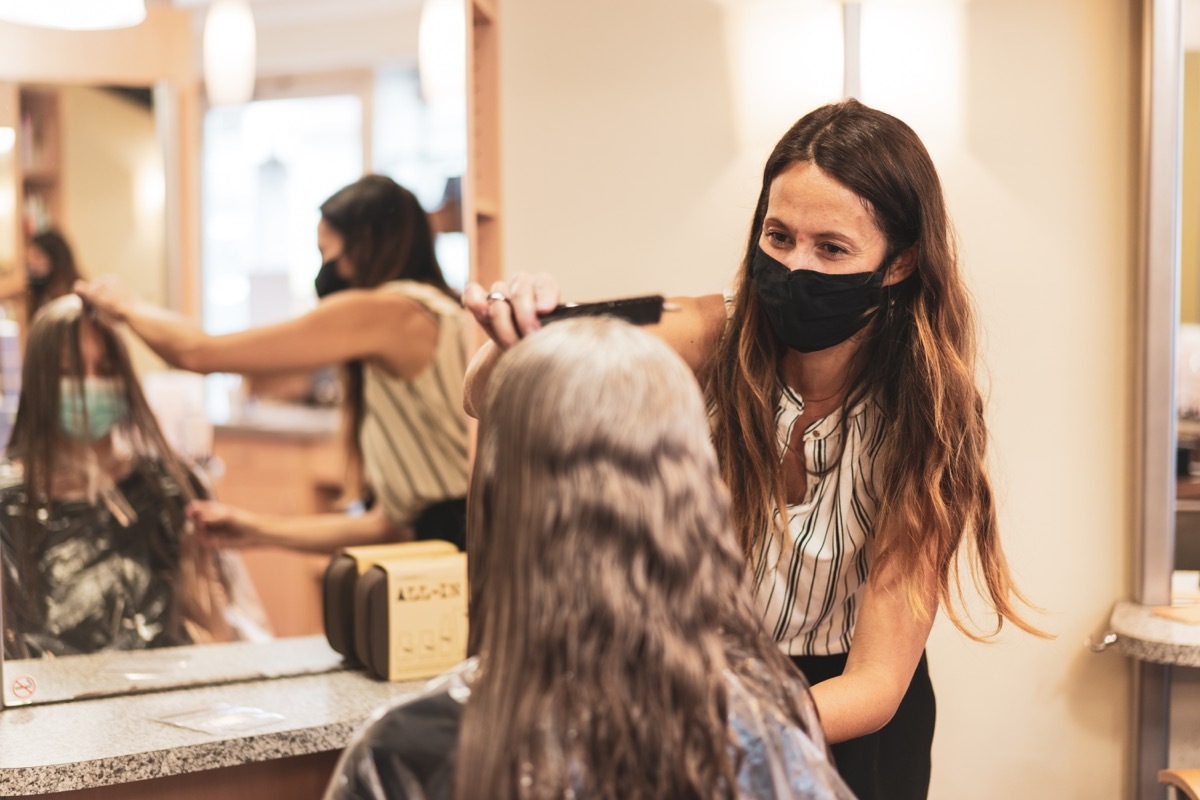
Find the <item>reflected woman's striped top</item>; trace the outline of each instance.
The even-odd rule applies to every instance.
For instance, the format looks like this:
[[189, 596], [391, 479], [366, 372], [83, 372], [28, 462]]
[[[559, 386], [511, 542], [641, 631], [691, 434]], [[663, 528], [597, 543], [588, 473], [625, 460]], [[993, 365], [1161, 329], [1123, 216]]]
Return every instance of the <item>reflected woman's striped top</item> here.
[[[788, 522], [784, 533], [773, 532], [761, 539], [752, 554], [749, 565], [757, 605], [767, 628], [787, 655], [824, 655], [848, 653], [862, 591], [870, 566], [873, 527], [878, 501], [873, 480], [873, 466], [882, 443], [884, 430], [882, 415], [874, 404], [867, 401], [851, 410], [843, 442], [839, 425], [840, 411], [810, 424], [803, 434], [804, 457], [808, 472], [808, 487], [803, 502], [787, 507]], [[784, 453], [805, 406], [802, 399], [785, 386], [782, 390], [776, 414], [780, 453]]]
[[364, 365], [364, 414], [360, 435], [365, 475], [389, 520], [407, 525], [425, 508], [440, 501], [465, 497], [468, 479], [468, 425], [462, 402], [467, 355], [468, 316], [455, 301], [428, 284], [411, 281], [393, 281], [380, 288], [411, 297], [439, 319], [438, 341], [432, 363], [413, 379], [400, 379], [369, 362]]

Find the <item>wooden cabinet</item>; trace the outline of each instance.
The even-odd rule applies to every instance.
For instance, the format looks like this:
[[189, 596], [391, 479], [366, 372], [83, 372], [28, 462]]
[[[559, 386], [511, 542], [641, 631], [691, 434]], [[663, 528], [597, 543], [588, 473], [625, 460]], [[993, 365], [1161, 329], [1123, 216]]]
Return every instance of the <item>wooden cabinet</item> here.
[[206, 800], [211, 797], [226, 800], [261, 800], [284, 797], [294, 800], [319, 800], [323, 795], [341, 751], [332, 751], [267, 761], [255, 762], [214, 770], [173, 775], [154, 779], [45, 795], [45, 800]]
[[1, 82], [0, 87], [0, 191], [3, 195], [0, 199], [0, 297], [5, 317], [24, 322], [25, 252], [30, 237], [49, 226], [62, 227], [63, 206], [61, 181], [62, 155], [62, 128], [59, 92], [56, 88]]
[[21, 179], [20, 184], [23, 231], [25, 236], [29, 237], [49, 227], [63, 227], [60, 176], [62, 164], [62, 133], [59, 94], [55, 88], [24, 86], [19, 89], [20, 123], [17, 139]]
[[218, 481], [218, 488], [223, 502], [265, 513], [280, 514], [315, 514], [331, 510], [331, 490], [339, 486], [344, 474], [343, 442], [337, 434], [320, 434], [277, 432], [262, 432], [240, 428], [218, 426], [214, 433], [214, 452], [224, 463], [224, 473]]
[[[345, 462], [341, 438], [335, 435], [269, 433], [218, 427], [214, 433], [213, 453], [223, 462], [224, 472], [215, 482], [216, 497], [223, 503], [263, 513], [289, 515], [327, 513], [340, 494]], [[273, 548], [252, 548], [241, 552], [276, 636], [297, 636], [323, 634], [321, 580], [329, 557]]]

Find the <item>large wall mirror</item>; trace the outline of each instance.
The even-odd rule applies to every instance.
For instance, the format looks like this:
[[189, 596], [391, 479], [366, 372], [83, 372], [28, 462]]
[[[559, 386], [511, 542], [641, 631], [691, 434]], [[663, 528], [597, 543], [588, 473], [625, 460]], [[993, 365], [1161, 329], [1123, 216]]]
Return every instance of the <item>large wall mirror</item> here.
[[[1141, 324], [1139, 392], [1141, 401], [1140, 506], [1134, 581], [1134, 600], [1148, 607], [1195, 600], [1200, 591], [1196, 576], [1200, 566], [1200, 476], [1196, 454], [1200, 441], [1200, 183], [1200, 3], [1195, 0], [1144, 0], [1141, 166], [1140, 318]], [[1139, 661], [1134, 664], [1134, 790], [1139, 797], [1165, 796], [1156, 772], [1166, 767], [1191, 767], [1200, 760], [1200, 749], [1194, 737], [1200, 700], [1200, 682], [1195, 671]]]
[[1179, 462], [1177, 466], [1176, 540], [1174, 555], [1174, 570], [1200, 571], [1200, 460], [1194, 457], [1200, 445], [1200, 1], [1186, 0], [1181, 9], [1183, 60], [1180, 193], [1180, 226], [1179, 331], [1176, 343], [1176, 402], [1178, 413]]
[[[112, 274], [136, 286], [152, 301], [170, 305], [180, 275], [190, 269], [185, 243], [192, 237], [184, 200], [195, 182], [179, 159], [179, 141], [196, 106], [189, 16], [172, 8], [152, 8], [143, 27], [100, 34], [0, 26], [6, 45], [0, 61], [0, 134], [4, 177], [0, 207], [0, 280], [4, 285], [4, 332], [9, 335], [1, 355], [4, 399], [0, 414], [5, 442], [15, 411], [31, 295], [23, 287], [52, 261], [61, 265], [68, 251], [84, 276]], [[17, 556], [28, 542], [16, 536], [11, 516], [7, 525], [4, 570], [2, 705], [6, 706], [116, 692], [146, 684], [151, 672], [181, 676], [182, 670], [160, 663], [109, 669], [92, 656], [56, 655], [68, 652], [37, 646], [19, 618], [18, 608], [31, 609], [50, 597], [39, 589], [43, 574]], [[146, 350], [133, 347], [132, 359], [143, 372], [159, 366]], [[124, 598], [117, 593], [77, 605], [90, 607], [119, 605]], [[4, 483], [12, 488], [20, 477], [6, 461]], [[81, 589], [83, 582], [66, 581], [59, 588]], [[126, 575], [130, 587], [137, 586], [138, 576]], [[83, 570], [94, 565], [76, 559]]]
[[[1169, 553], [1172, 560], [1171, 601], [1176, 604], [1193, 603], [1200, 599], [1200, 457], [1200, 339], [1200, 0], [1183, 0], [1179, 9], [1182, 47], [1179, 128], [1181, 137], [1178, 170], [1179, 314], [1175, 350], [1175, 403], [1178, 431], [1174, 523], [1174, 540]], [[1169, 736], [1165, 747], [1166, 765], [1175, 768], [1200, 764], [1200, 743], [1194, 736], [1200, 721], [1200, 677], [1194, 669], [1173, 669], [1169, 677]], [[1154, 765], [1143, 760], [1147, 784]], [[1155, 742], [1148, 735], [1142, 741]]]
[[[184, 312], [215, 334], [276, 321], [315, 305], [313, 281], [321, 262], [315, 239], [319, 203], [366, 171], [386, 173], [411, 189], [431, 212], [448, 198], [465, 166], [465, 115], [460, 106], [426, 104], [416, 72], [419, 0], [356, 0], [335, 4], [314, 0], [251, 0], [258, 36], [258, 76], [254, 99], [240, 106], [207, 106], [201, 81], [200, 46], [207, 0], [148, 1], [148, 19], [140, 28], [97, 35], [0, 27], [0, 37], [31, 49], [30, 38], [42, 41], [42, 54], [16, 47], [10, 58], [0, 56], [0, 83], [13, 89], [0, 97], [0, 280], [26, 268], [31, 233], [52, 225], [67, 236], [87, 277], [114, 274], [144, 299]], [[343, 661], [321, 637], [320, 576], [327, 558], [265, 549], [233, 554], [231, 569], [255, 618], [232, 637], [198, 637], [157, 646], [60, 654], [15, 646], [20, 635], [7, 608], [0, 697], [7, 706], [341, 668]], [[268, 513], [324, 511], [338, 495], [341, 466], [337, 412], [312, 394], [314, 381], [255, 381], [241, 375], [203, 379], [165, 371], [152, 353], [130, 341], [151, 404], [171, 418], [167, 437], [206, 472], [218, 500]], [[467, 254], [462, 234], [450, 230], [438, 238], [439, 255], [453, 285], [465, 282]], [[198, 401], [205, 417], [199, 437], [184, 419]], [[7, 328], [0, 318], [0, 349]]]

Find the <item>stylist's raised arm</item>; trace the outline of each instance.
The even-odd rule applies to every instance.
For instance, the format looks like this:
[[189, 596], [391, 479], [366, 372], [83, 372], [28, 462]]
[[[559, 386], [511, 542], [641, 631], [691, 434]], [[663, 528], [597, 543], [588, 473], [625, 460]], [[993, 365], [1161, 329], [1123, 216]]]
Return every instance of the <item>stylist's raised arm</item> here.
[[[522, 274], [493, 283], [490, 293], [477, 283], [468, 284], [463, 295], [463, 303], [491, 339], [476, 354], [469, 365], [465, 381], [464, 408], [470, 416], [477, 416], [492, 370], [503, 351], [540, 327], [539, 316], [550, 312], [562, 301], [559, 285], [552, 275], [542, 273], [535, 275]], [[699, 376], [704, 370], [727, 320], [722, 295], [715, 294], [696, 298], [677, 297], [670, 300], [671, 311], [665, 314], [660, 322], [647, 328], [671, 346]]]
[[172, 367], [195, 372], [266, 373], [315, 368], [352, 359], [373, 359], [386, 364], [398, 374], [415, 374], [428, 363], [437, 330], [417, 303], [398, 294], [369, 291], [348, 291], [327, 300], [308, 313], [276, 324], [223, 335], [211, 335], [182, 315], [139, 299], [113, 278], [107, 277], [86, 283], [77, 282], [75, 289], [88, 305], [124, 322], [160, 357]]
[[122, 320], [170, 365], [197, 372], [267, 373], [343, 365], [349, 488], [354, 492], [361, 488], [372, 509], [362, 516], [334, 515], [309, 519], [256, 517], [226, 510], [218, 514], [193, 513], [208, 538], [236, 538], [238, 544], [265, 543], [325, 551], [335, 547], [416, 538], [446, 538], [461, 546], [463, 540], [469, 430], [461, 405], [469, 319], [460, 306], [460, 297], [446, 282], [436, 258], [429, 218], [413, 194], [386, 176], [368, 175], [333, 194], [321, 207], [316, 239], [323, 264], [315, 284], [322, 301], [311, 311], [281, 323], [223, 335], [210, 335], [184, 317], [133, 298], [114, 284], [102, 281], [77, 285], [77, 291], [88, 304]]

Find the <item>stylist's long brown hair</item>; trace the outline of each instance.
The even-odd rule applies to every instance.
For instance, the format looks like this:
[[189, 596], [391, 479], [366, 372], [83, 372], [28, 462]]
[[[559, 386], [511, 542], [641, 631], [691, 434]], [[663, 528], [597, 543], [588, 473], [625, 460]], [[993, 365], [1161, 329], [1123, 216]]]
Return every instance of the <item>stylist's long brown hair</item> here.
[[[410, 191], [384, 175], [367, 175], [331, 195], [320, 207], [321, 218], [343, 237], [346, 257], [354, 265], [353, 288], [374, 288], [393, 280], [411, 280], [431, 285], [459, 303], [460, 297], [446, 282], [436, 257], [433, 232], [429, 218], [418, 200]], [[359, 435], [365, 412], [363, 365], [360, 360], [345, 364], [346, 447], [350, 457], [350, 474], [348, 482], [354, 491], [361, 487], [362, 453]]]
[[[773, 510], [787, 506], [775, 416], [780, 390], [776, 371], [785, 347], [772, 332], [750, 277], [750, 263], [757, 248], [773, 180], [788, 166], [805, 160], [860, 196], [887, 239], [889, 256], [914, 249], [916, 267], [909, 278], [889, 288], [861, 346], [843, 408], [874, 401], [887, 424], [875, 468], [878, 507], [873, 571], [892, 561], [902, 575], [937, 574], [937, 601], [957, 627], [973, 638], [979, 638], [956, 609], [962, 583], [956, 558], [961, 544], [968, 546], [972, 576], [995, 615], [995, 634], [1006, 620], [1037, 634], [1015, 608], [1024, 599], [1014, 584], [998, 538], [996, 509], [986, 463], [987, 432], [983, 400], [976, 385], [976, 333], [972, 305], [960, 271], [942, 188], [934, 165], [918, 136], [902, 121], [851, 99], [819, 108], [799, 120], [779, 142], [767, 161], [729, 325], [705, 384], [714, 418], [714, 439], [729, 488], [743, 548], [748, 553], [778, 525]], [[927, 614], [917, 586], [909, 586], [910, 602], [919, 614]]]
[[615, 320], [583, 319], [554, 323], [516, 345], [496, 367], [480, 417], [480, 435], [468, 513], [473, 648], [480, 652], [480, 670], [465, 708], [456, 758], [456, 798], [730, 798], [735, 796], [737, 746], [727, 725], [726, 668], [733, 671], [762, 704], [804, 728], [800, 706], [808, 700], [803, 681], [763, 632], [742, 583], [743, 562], [729, 519], [728, 494], [721, 483], [700, 390], [690, 370], [674, 352], [651, 335]]

